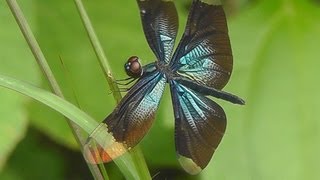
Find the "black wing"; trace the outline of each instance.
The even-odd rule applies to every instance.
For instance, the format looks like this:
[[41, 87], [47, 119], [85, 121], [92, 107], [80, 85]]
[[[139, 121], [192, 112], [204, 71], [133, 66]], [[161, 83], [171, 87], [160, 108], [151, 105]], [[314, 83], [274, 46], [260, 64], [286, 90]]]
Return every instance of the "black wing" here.
[[150, 47], [156, 56], [159, 61], [163, 61], [167, 63], [169, 62], [172, 54], [176, 36], [178, 27], [178, 19], [177, 12], [175, 6], [173, 2], [169, 0], [137, 0], [140, 10], [141, 17], [143, 28], [145, 35]]
[[[216, 89], [221, 89], [225, 86], [229, 79], [232, 71], [233, 60], [224, 10], [221, 5], [214, 4], [218, 0], [207, 0], [204, 2], [200, 0], [194, 0], [190, 11], [185, 31], [176, 51], [173, 56], [172, 60], [170, 63], [171, 68], [176, 71], [181, 75], [197, 82]], [[214, 2], [210, 4], [207, 2]]]
[[226, 126], [226, 116], [222, 108], [217, 104], [208, 98], [174, 81], [171, 81], [170, 86], [174, 109], [175, 121], [175, 139], [176, 151], [178, 155], [179, 161], [183, 168], [190, 174], [196, 174], [206, 167], [210, 160], [215, 150], [219, 144], [224, 134]]
[[[121, 155], [128, 150], [136, 145], [143, 138], [150, 128], [154, 120], [156, 111], [163, 93], [166, 82], [166, 79], [159, 72], [153, 72], [153, 74], [148, 75], [139, 79], [139, 80], [124, 97], [115, 109], [90, 136], [91, 137], [86, 145], [85, 151], [87, 159], [90, 163], [108, 162]], [[112, 139], [102, 145], [96, 143], [97, 138], [106, 137], [103, 133], [107, 131], [113, 135]], [[93, 147], [97, 144], [97, 150]]]

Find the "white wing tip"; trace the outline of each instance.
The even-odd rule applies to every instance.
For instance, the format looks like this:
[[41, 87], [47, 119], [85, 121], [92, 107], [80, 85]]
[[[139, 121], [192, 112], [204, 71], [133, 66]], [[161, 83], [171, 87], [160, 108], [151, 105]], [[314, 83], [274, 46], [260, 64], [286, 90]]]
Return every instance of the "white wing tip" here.
[[222, 4], [220, 0], [200, 0], [201, 2], [211, 5], [221, 5]]
[[192, 175], [195, 175], [201, 172], [202, 170], [202, 168], [200, 167], [191, 159], [181, 155], [178, 155], [178, 160], [181, 165], [185, 171]]

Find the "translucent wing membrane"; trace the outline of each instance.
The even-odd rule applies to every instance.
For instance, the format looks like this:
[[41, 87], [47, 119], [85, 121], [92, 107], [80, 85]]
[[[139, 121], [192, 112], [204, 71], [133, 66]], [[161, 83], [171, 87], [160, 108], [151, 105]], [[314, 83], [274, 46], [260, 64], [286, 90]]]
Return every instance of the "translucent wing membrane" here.
[[175, 143], [179, 161], [183, 168], [190, 174], [196, 174], [206, 167], [210, 160], [215, 150], [219, 144], [224, 134], [226, 126], [226, 116], [222, 108], [217, 104], [208, 98], [184, 86], [173, 81], [170, 83], [175, 119]]
[[[150, 128], [154, 120], [156, 111], [161, 97], [163, 93], [166, 82], [165, 78], [159, 72], [153, 72], [153, 73], [141, 78], [124, 97], [115, 109], [103, 122], [95, 131], [91, 136], [91, 137], [87, 144], [86, 152], [88, 161], [92, 163], [108, 162], [122, 154], [138, 143], [143, 138]], [[102, 133], [106, 131], [112, 134], [111, 143], [103, 145], [97, 145], [96, 140], [100, 138], [99, 136], [106, 136]], [[94, 149], [94, 145], [96, 145], [97, 149]]]
[[164, 61], [168, 63], [171, 57], [177, 32], [178, 26], [178, 19], [177, 12], [175, 6], [173, 2], [169, 0], [137, 0], [140, 10], [141, 17], [143, 28], [145, 35], [150, 47], [156, 56], [159, 61]]
[[231, 74], [233, 62], [225, 15], [221, 5], [211, 5], [198, 0], [193, 2], [189, 15], [185, 31], [176, 51], [170, 64], [173, 70], [178, 72], [179, 74], [197, 82], [201, 84], [218, 89], [222, 89], [228, 81]]

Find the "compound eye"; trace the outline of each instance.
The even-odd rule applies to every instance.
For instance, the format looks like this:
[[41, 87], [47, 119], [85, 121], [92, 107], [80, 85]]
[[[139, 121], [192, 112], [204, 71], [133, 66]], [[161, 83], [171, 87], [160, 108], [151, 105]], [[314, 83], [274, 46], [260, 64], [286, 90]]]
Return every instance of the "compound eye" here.
[[136, 78], [140, 77], [142, 74], [142, 67], [138, 57], [137, 56], [133, 56], [131, 57], [130, 57], [125, 65], [125, 70], [128, 76]]

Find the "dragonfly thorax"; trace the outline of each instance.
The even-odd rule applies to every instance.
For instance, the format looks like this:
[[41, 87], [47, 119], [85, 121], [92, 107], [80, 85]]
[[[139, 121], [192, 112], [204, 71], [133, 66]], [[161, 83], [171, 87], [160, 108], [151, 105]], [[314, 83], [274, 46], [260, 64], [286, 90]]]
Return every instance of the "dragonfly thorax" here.
[[169, 80], [174, 78], [172, 77], [174, 77], [178, 76], [174, 73], [173, 72], [169, 65], [160, 61], [157, 61], [156, 63], [156, 67], [158, 71], [164, 74], [165, 74], [165, 77]]

